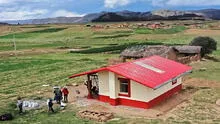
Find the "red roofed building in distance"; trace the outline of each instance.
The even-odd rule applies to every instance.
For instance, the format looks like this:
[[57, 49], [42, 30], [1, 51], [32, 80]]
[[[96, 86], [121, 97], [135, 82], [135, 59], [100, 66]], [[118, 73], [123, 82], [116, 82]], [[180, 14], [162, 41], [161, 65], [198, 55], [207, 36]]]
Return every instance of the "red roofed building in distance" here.
[[87, 75], [88, 98], [93, 98], [105, 102], [109, 103], [114, 106], [119, 105], [123, 105], [136, 107], [143, 108], [149, 108], [158, 104], [182, 89], [182, 77], [192, 71], [192, 68], [188, 66], [182, 64], [168, 59], [157, 56], [153, 56], [148, 58], [144, 58], [130, 62], [123, 63], [94, 70], [73, 75], [69, 78], [79, 77], [77, 76]]

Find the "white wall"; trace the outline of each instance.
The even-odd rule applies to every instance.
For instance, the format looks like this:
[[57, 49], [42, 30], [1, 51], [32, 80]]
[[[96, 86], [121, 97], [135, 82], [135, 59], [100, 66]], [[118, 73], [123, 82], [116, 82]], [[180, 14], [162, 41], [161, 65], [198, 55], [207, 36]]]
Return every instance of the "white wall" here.
[[170, 82], [163, 86], [155, 90], [138, 83], [133, 81], [131, 81], [131, 97], [130, 99], [141, 101], [143, 101], [148, 102], [157, 97], [172, 89], [177, 86], [181, 84], [182, 82], [182, 78], [180, 78], [178, 79], [176, 84], [172, 85], [172, 82]]
[[[132, 80], [129, 82], [131, 82], [130, 86], [131, 84], [131, 96], [129, 97], [118, 96], [118, 98], [123, 98], [135, 100], [140, 101], [148, 102], [157, 97], [172, 89], [177, 86], [181, 84], [182, 82], [182, 78], [178, 78], [180, 79], [177, 79], [177, 83], [173, 85], [172, 86], [172, 82], [170, 82], [155, 90], [143, 85]], [[115, 80], [117, 88], [116, 92], [119, 93], [120, 91], [120, 86], [119, 82], [118, 77], [122, 77], [123, 76], [116, 75], [115, 78], [116, 76]]]
[[113, 99], [119, 98], [118, 97], [118, 89], [117, 91], [118, 87], [117, 84], [115, 78], [116, 80], [116, 76], [113, 72], [109, 72], [109, 97]]
[[109, 72], [107, 71], [102, 71], [104, 72], [100, 72], [98, 73], [99, 83], [99, 94], [102, 95], [109, 96]]
[[[180, 78], [178, 79], [176, 84], [172, 85], [172, 82], [170, 82], [155, 90], [141, 84], [131, 80], [131, 97], [118, 96], [118, 95], [120, 91], [120, 84], [118, 79], [119, 77], [124, 78], [111, 72], [103, 71], [105, 72], [100, 72], [98, 73], [99, 77], [99, 94], [101, 95], [110, 96], [110, 98], [122, 98], [135, 100], [140, 101], [148, 102], [157, 97], [161, 95], [179, 85], [182, 83], [182, 78]], [[109, 78], [110, 77], [112, 78]]]

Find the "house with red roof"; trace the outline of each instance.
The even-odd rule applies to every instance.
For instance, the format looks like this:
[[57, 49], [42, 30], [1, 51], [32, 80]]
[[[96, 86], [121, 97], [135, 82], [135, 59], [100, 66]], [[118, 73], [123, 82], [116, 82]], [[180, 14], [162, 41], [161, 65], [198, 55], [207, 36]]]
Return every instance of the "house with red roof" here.
[[87, 79], [86, 83], [88, 90], [88, 98], [96, 99], [105, 102], [109, 103], [114, 106], [119, 105], [123, 105], [136, 107], [143, 108], [149, 108], [156, 105], [160, 103], [177, 92], [181, 90], [182, 86], [182, 77], [192, 71], [192, 68], [186, 65], [164, 58], [157, 56], [153, 56], [141, 59], [130, 62], [123, 63], [106, 67], [101, 68], [78, 74], [73, 75], [69, 78], [74, 78], [80, 76], [86, 75]]

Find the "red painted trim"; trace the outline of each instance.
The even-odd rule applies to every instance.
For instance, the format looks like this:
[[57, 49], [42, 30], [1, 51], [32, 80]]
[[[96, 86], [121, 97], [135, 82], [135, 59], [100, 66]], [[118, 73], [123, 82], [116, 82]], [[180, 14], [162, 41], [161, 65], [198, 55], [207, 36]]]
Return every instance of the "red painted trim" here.
[[148, 106], [147, 102], [145, 102], [134, 100], [126, 99], [122, 98], [118, 98], [118, 105], [122, 105], [135, 107], [140, 108], [148, 108]]
[[108, 68], [104, 67], [102, 68], [101, 68], [89, 71], [77, 74], [71, 76], [68, 78], [73, 78], [84, 75], [97, 73], [98, 72], [108, 70], [106, 69]]
[[93, 99], [92, 95], [89, 93], [88, 92], [87, 99]]
[[104, 102], [109, 102], [110, 97], [109, 96], [99, 95], [98, 100]]
[[174, 94], [182, 89], [182, 84], [179, 85], [165, 93], [152, 100], [148, 102], [139, 101], [135, 100], [133, 100], [122, 98], [113, 99], [108, 96], [100, 95], [99, 94], [99, 98], [98, 100], [103, 102], [107, 102], [114, 106], [118, 105], [133, 106], [131, 107], [146, 108], [144, 109], [150, 108], [160, 103], [164, 100], [170, 97]]
[[[131, 91], [130, 80], [126, 78], [118, 78], [119, 81], [126, 81], [128, 82], [128, 93], [126, 94], [119, 93], [118, 95], [120, 96], [129, 97], [131, 96]], [[120, 83], [121, 83], [122, 82], [120, 82]]]
[[164, 100], [170, 97], [174, 94], [182, 89], [182, 84], [179, 85], [165, 93], [152, 100], [148, 102], [148, 106], [151, 107], [152, 107], [160, 103]]
[[110, 105], [115, 106], [119, 105], [119, 99], [118, 98], [116, 99], [111, 99], [110, 97], [109, 101]]
[[128, 94], [119, 93], [118, 96], [129, 97], [131, 96]]

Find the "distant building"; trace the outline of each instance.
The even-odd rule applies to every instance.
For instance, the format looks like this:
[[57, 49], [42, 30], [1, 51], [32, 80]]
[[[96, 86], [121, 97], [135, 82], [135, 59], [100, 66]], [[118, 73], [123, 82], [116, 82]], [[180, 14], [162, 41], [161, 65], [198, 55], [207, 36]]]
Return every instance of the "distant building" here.
[[155, 55], [170, 59], [170, 60], [174, 60], [178, 62], [185, 63], [183, 64], [188, 63], [192, 61], [197, 61], [201, 59], [201, 48], [203, 47], [197, 46], [172, 46], [154, 45], [150, 46], [152, 45], [147, 46], [147, 45], [142, 45], [137, 46], [134, 46], [126, 49], [122, 52], [120, 56], [121, 56], [124, 62], [141, 58], [148, 57]]
[[153, 23], [149, 23], [147, 26], [148, 28], [153, 29], [157, 29], [162, 27], [160, 22], [155, 22]]
[[200, 46], [175, 46], [171, 48], [175, 51], [176, 55], [176, 61], [186, 64], [184, 63], [188, 63], [193, 61], [197, 61], [201, 60], [201, 51], [202, 47]]

